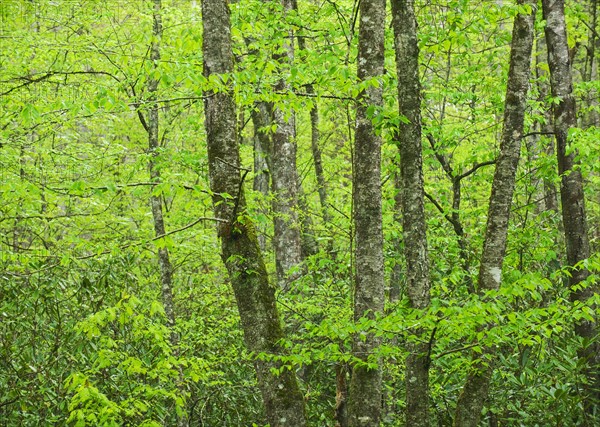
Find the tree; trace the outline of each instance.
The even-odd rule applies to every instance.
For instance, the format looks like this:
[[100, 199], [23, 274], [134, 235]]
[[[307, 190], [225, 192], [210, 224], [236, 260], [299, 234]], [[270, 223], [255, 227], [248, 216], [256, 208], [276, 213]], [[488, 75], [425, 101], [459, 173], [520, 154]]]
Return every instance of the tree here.
[[[160, 169], [156, 162], [161, 146], [159, 132], [159, 108], [156, 94], [159, 82], [157, 78], [148, 76], [147, 84], [148, 100], [150, 107], [145, 119], [142, 110], [138, 110], [138, 117], [148, 135], [148, 148], [150, 156], [148, 165], [151, 182], [156, 185], [160, 185], [162, 181]], [[158, 251], [161, 285], [161, 294], [169, 329], [171, 345], [176, 350], [179, 344], [179, 339], [175, 328], [176, 324], [173, 297], [173, 267], [170, 260], [168, 247], [164, 246], [159, 246]], [[160, 60], [160, 41], [162, 34], [161, 0], [153, 0], [153, 16], [152, 39], [149, 58], [152, 64], [152, 71], [156, 71]], [[155, 237], [160, 238], [166, 235], [166, 230], [163, 212], [163, 194], [153, 194], [149, 197], [154, 224]], [[178, 414], [178, 427], [188, 426], [186, 414]], [[182, 396], [185, 392], [181, 388]]]
[[[295, 113], [283, 105], [276, 104], [273, 109], [273, 122], [276, 128], [272, 136], [271, 168], [272, 178], [272, 187], [274, 195], [274, 243], [278, 281], [280, 287], [288, 289], [290, 283], [299, 277], [300, 273], [299, 269], [302, 262], [302, 242], [300, 224], [298, 216], [298, 205], [300, 194], [298, 174], [296, 166]], [[282, 53], [275, 56], [281, 68], [282, 75], [274, 88], [275, 92], [284, 93], [290, 89], [285, 76], [294, 59], [294, 41], [293, 32], [290, 28], [283, 38]], [[282, 0], [283, 15], [284, 19], [294, 8], [293, 0]]]
[[[567, 261], [572, 268], [569, 280], [571, 301], [584, 305], [597, 291], [596, 287], [584, 284], [591, 272], [580, 263], [590, 257], [590, 247], [582, 177], [580, 167], [573, 152], [568, 151], [569, 131], [576, 126], [576, 117], [575, 100], [572, 93], [571, 63], [568, 46], [564, 10], [564, 2], [560, 0], [543, 0], [542, 5], [544, 18], [546, 22], [545, 30], [552, 96], [559, 102], [554, 106], [554, 131], [559, 174], [561, 178], [560, 188], [561, 208], [564, 227]], [[578, 353], [585, 366], [587, 381], [585, 388], [584, 406], [587, 417], [585, 423], [592, 425], [600, 399], [600, 361], [596, 321], [593, 316], [589, 315], [576, 321], [575, 331], [583, 340], [583, 344]]]
[[[511, 46], [510, 63], [505, 101], [504, 119], [500, 151], [497, 161], [489, 204], [486, 231], [478, 278], [478, 293], [483, 296], [487, 291], [499, 289], [501, 285], [503, 264], [505, 255], [509, 221], [522, 140], [530, 74], [530, 66], [533, 43], [536, 2], [532, 0], [520, 0], [519, 5], [524, 6], [515, 18]], [[492, 373], [491, 360], [476, 356], [457, 403], [454, 425], [458, 427], [476, 427], [479, 423], [483, 406], [488, 393]], [[486, 349], [484, 354], [488, 356], [493, 353], [493, 349]]]
[[[426, 310], [429, 304], [430, 294], [429, 263], [424, 205], [424, 186], [422, 164], [421, 118], [421, 98], [419, 68], [419, 54], [416, 19], [413, 0], [392, 1], [393, 25], [395, 37], [396, 66], [397, 68], [399, 113], [403, 118], [399, 124], [396, 137], [400, 155], [400, 165], [401, 177], [400, 182], [404, 251], [406, 261], [407, 289], [411, 307], [418, 310]], [[409, 355], [406, 360], [406, 387], [407, 412], [406, 424], [413, 426], [429, 426], [429, 372], [431, 345], [425, 336], [420, 339], [426, 344], [408, 343]], [[423, 331], [414, 331], [418, 335], [423, 335]]]
[[[519, 12], [525, 16], [533, 2], [516, 0], [431, 2], [395, 0], [388, 16], [361, 23], [381, 2], [352, 1], [206, 0], [178, 0], [115, 2], [52, 0], [2, 0], [0, 8], [0, 421], [6, 427], [53, 424], [78, 426], [155, 425], [257, 425], [325, 425], [348, 426], [348, 386], [353, 378], [353, 424], [409, 425], [451, 426], [458, 407], [468, 422], [481, 413], [479, 425], [595, 425], [594, 350], [597, 338], [581, 327], [589, 323], [597, 333], [599, 255], [600, 135], [597, 120], [598, 1], [565, 2], [564, 23], [573, 71], [570, 96], [551, 93], [547, 49], [539, 38], [546, 23], [538, 17], [536, 59], [522, 130], [510, 135], [523, 99], [505, 95], [511, 51], [512, 22]], [[276, 210], [271, 184], [272, 134], [292, 122], [298, 190], [292, 209], [302, 242], [301, 257], [311, 253], [306, 236], [314, 237], [321, 249], [288, 271], [299, 276], [284, 292], [278, 285], [272, 218], [291, 219]], [[580, 172], [590, 256], [566, 260], [557, 189]], [[571, 172], [559, 177], [556, 150], [550, 151], [556, 112], [571, 103], [577, 104], [577, 123], [570, 117], [565, 155], [574, 154]], [[385, 35], [385, 55], [366, 49], [370, 34]], [[474, 267], [499, 273], [500, 283], [479, 284]], [[277, 107], [289, 121], [278, 127], [272, 114]], [[390, 290], [383, 308], [382, 276]], [[170, 268], [161, 268], [160, 256], [167, 254]], [[170, 282], [173, 305], [163, 293]], [[514, 191], [506, 189], [514, 170]], [[257, 246], [255, 226], [264, 240]]]
[[[354, 288], [354, 319], [357, 323], [363, 318], [373, 319], [384, 310], [384, 286], [383, 243], [381, 203], [381, 138], [378, 134], [373, 123], [373, 118], [379, 114], [382, 106], [382, 88], [379, 79], [384, 73], [384, 37], [385, 1], [381, 0], [361, 1], [360, 8], [360, 16], [358, 58], [357, 72], [359, 81], [366, 83], [366, 87], [359, 97], [356, 113], [355, 145], [353, 171], [353, 186], [354, 220], [356, 237], [355, 262], [356, 266]], [[353, 354], [356, 359], [352, 372], [349, 395], [348, 416], [350, 426], [378, 426], [380, 422], [381, 390], [381, 371], [380, 362], [374, 354], [380, 340], [369, 331], [364, 331], [353, 338]]]
[[[304, 402], [293, 372], [284, 368], [273, 358], [282, 351], [280, 341], [283, 336], [276, 304], [274, 288], [270, 285], [253, 224], [247, 214], [243, 183], [247, 172], [241, 175], [241, 170], [236, 125], [236, 108], [231, 88], [226, 86], [219, 91], [205, 91], [205, 109], [210, 180], [216, 217], [223, 221], [219, 223], [218, 232], [222, 246], [222, 258], [227, 268], [237, 302], [247, 348], [256, 355], [255, 368], [269, 423], [273, 426], [305, 426]], [[204, 39], [203, 45], [204, 74], [207, 79], [211, 77], [224, 78], [233, 71], [233, 60], [228, 2], [221, 0], [206, 0], [202, 2]]]

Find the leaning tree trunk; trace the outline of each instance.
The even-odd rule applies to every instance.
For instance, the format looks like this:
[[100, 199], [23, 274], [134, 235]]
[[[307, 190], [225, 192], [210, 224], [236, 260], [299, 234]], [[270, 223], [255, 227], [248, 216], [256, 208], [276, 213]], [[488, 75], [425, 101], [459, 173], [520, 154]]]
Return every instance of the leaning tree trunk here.
[[[505, 102], [504, 119], [500, 151], [496, 164], [496, 168], [492, 186], [485, 237], [478, 279], [478, 292], [483, 295], [486, 291], [500, 289], [502, 268], [505, 255], [510, 211], [514, 191], [516, 174], [519, 161], [530, 74], [530, 68], [534, 31], [536, 0], [519, 0], [520, 5], [529, 6], [533, 11], [529, 14], [518, 14], [515, 18], [512, 36], [509, 70]], [[474, 364], [468, 373], [465, 385], [458, 399], [454, 423], [455, 427], [476, 427], [479, 423], [484, 402], [487, 397], [492, 374], [491, 361], [475, 355]], [[482, 354], [491, 357], [492, 349], [485, 349]]]
[[[236, 110], [232, 88], [227, 91], [216, 92], [210, 91], [205, 92], [205, 109], [210, 183], [216, 217], [226, 220], [218, 225], [218, 232], [222, 248], [222, 258], [228, 271], [239, 310], [246, 346], [254, 355], [279, 356], [283, 351], [279, 343], [283, 335], [276, 304], [274, 287], [270, 286], [267, 273], [259, 247], [254, 226], [247, 214], [243, 183], [245, 175], [241, 175], [240, 161], [236, 125]], [[301, 427], [306, 424], [303, 398], [293, 372], [284, 368], [278, 376], [274, 371], [280, 367], [280, 363], [259, 358], [254, 361], [259, 386], [265, 406], [268, 421], [272, 427], [284, 426]], [[204, 38], [203, 42], [204, 74], [207, 78], [233, 72], [233, 57], [231, 45], [231, 31], [228, 4], [227, 0], [204, 0], [202, 4]], [[233, 196], [228, 199], [224, 194]]]
[[[382, 90], [381, 83], [376, 86], [370, 86], [359, 96], [356, 117], [353, 200], [355, 212], [354, 220], [356, 233], [355, 266], [355, 291], [354, 316], [355, 322], [364, 317], [373, 318], [384, 310], [384, 277], [381, 178], [381, 137], [377, 135], [370, 114], [377, 114], [382, 105]], [[381, 409], [381, 369], [378, 361], [372, 360], [372, 355], [380, 340], [372, 334], [355, 336], [353, 344], [353, 355], [361, 361], [353, 366], [349, 395], [348, 414], [349, 426], [379, 426]], [[360, 19], [358, 57], [358, 77], [360, 81], [370, 80], [381, 76], [384, 71], [384, 50], [385, 0], [362, 0], [360, 4]], [[375, 366], [367, 367], [367, 363]]]
[[[573, 152], [567, 154], [568, 136], [569, 129], [576, 126], [576, 117], [575, 100], [572, 93], [572, 85], [571, 66], [568, 49], [563, 0], [542, 0], [544, 18], [546, 22], [545, 32], [547, 45], [552, 95], [560, 101], [554, 107], [554, 130], [559, 173], [561, 177], [560, 189], [562, 214], [565, 236], [567, 259], [568, 264], [573, 267], [569, 281], [571, 288], [571, 301], [584, 303], [594, 295], [596, 289], [591, 286], [582, 287], [578, 285], [587, 279], [590, 273], [587, 269], [576, 265], [590, 256], [590, 245], [588, 235], [582, 176]], [[599, 346], [597, 342], [597, 327], [596, 322], [582, 319], [575, 324], [575, 332], [587, 342], [579, 352], [579, 357], [584, 362], [587, 381], [585, 386], [584, 409], [587, 416], [592, 417], [600, 400]], [[587, 426], [594, 421], [586, 420]]]
[[[408, 123], [401, 123], [398, 130], [397, 139], [400, 153], [401, 199], [403, 226], [404, 251], [406, 262], [407, 292], [412, 308], [424, 310], [429, 304], [430, 292], [429, 265], [424, 207], [424, 185], [422, 169], [421, 112], [421, 100], [419, 70], [419, 53], [417, 35], [417, 27], [413, 0], [393, 0], [392, 6], [397, 72], [398, 81], [397, 85], [399, 105], [399, 113], [408, 119]], [[429, 426], [429, 357], [428, 344], [416, 343], [408, 343], [409, 354], [406, 360], [406, 397], [407, 407], [406, 424], [413, 427]], [[421, 342], [428, 343], [425, 337]], [[423, 331], [414, 331], [419, 335]]]

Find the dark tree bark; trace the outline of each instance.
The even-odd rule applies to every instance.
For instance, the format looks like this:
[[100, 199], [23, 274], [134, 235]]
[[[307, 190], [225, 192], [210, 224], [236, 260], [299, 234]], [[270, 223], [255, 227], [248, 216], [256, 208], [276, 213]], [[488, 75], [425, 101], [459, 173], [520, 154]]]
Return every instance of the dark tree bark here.
[[[276, 129], [272, 136], [272, 188], [274, 195], [273, 211], [274, 215], [274, 233], [273, 242], [275, 250], [276, 270], [279, 286], [286, 289], [289, 284], [299, 277], [299, 267], [303, 259], [301, 231], [298, 215], [299, 181], [296, 165], [295, 114], [284, 111], [280, 106], [275, 106], [273, 110], [273, 120], [276, 125]], [[294, 56], [293, 41], [293, 33], [290, 29], [289, 34], [284, 43], [285, 53], [276, 57], [282, 68], [287, 68], [293, 61]], [[283, 76], [273, 88], [278, 92], [285, 92], [290, 89], [286, 80]], [[285, 15], [294, 8], [293, 0], [281, 0]]]
[[[355, 291], [354, 316], [355, 322], [364, 317], [373, 318], [384, 310], [384, 277], [381, 178], [381, 137], [377, 135], [370, 114], [374, 108], [374, 115], [382, 105], [382, 88], [370, 86], [359, 96], [356, 118], [353, 188], [354, 217], [356, 245], [355, 250]], [[353, 344], [353, 355], [364, 363], [377, 363], [378, 366], [370, 369], [363, 364], [356, 364], [353, 368], [349, 394], [348, 415], [350, 426], [379, 426], [381, 411], [381, 369], [378, 362], [372, 360], [372, 355], [381, 340], [371, 334], [355, 337]], [[360, 17], [358, 59], [358, 77], [361, 82], [383, 75], [384, 70], [384, 48], [385, 0], [363, 0], [360, 4]]]
[[[430, 293], [429, 264], [424, 207], [424, 186], [422, 165], [421, 116], [421, 98], [419, 68], [419, 53], [417, 35], [417, 27], [413, 0], [393, 0], [392, 6], [398, 84], [399, 113], [408, 119], [408, 123], [401, 123], [397, 134], [400, 157], [402, 222], [403, 226], [404, 253], [406, 261], [407, 292], [412, 308], [424, 309], [429, 305]], [[425, 344], [408, 343], [409, 354], [406, 361], [406, 399], [407, 405], [406, 424], [417, 427], [430, 425], [429, 414], [429, 361], [428, 340], [424, 339]], [[415, 333], [422, 334], [422, 330]]]
[[[240, 161], [236, 125], [236, 108], [232, 91], [214, 92], [208, 91], [205, 95], [205, 108], [210, 184], [216, 217], [228, 220], [218, 226], [218, 234], [221, 240], [222, 258], [228, 271], [236, 299], [247, 349], [255, 354], [278, 355], [284, 351], [279, 344], [283, 334], [275, 298], [275, 288], [270, 286], [267, 273], [259, 247], [254, 226], [247, 214], [243, 183], [245, 175], [241, 175]], [[264, 402], [268, 421], [271, 426], [306, 426], [303, 396], [299, 389], [294, 373], [285, 369], [277, 376], [271, 369], [279, 367], [280, 363], [256, 359], [255, 364], [258, 383]], [[228, 4], [227, 0], [204, 0], [202, 4], [204, 38], [203, 43], [204, 73], [206, 77], [233, 72], [233, 57], [231, 45], [231, 31]], [[222, 197], [226, 193], [233, 196], [233, 200]]]
[[[500, 152], [492, 185], [486, 230], [478, 280], [478, 292], [482, 294], [490, 290], [500, 289], [502, 268], [505, 255], [510, 211], [514, 191], [516, 174], [520, 156], [520, 151], [530, 74], [530, 67], [533, 42], [536, 0], [520, 0], [518, 4], [532, 7], [532, 14], [519, 14], [515, 17], [512, 38], [509, 69]], [[474, 365], [468, 373], [465, 385], [458, 399], [454, 424], [458, 427], [476, 427], [479, 423], [483, 406], [488, 393], [492, 372], [491, 362], [476, 356]], [[484, 349], [483, 355], [491, 356], [492, 349]]]
[[[542, 0], [543, 14], [546, 24], [545, 32], [547, 45], [552, 95], [560, 100], [554, 107], [554, 130], [559, 174], [561, 178], [560, 189], [561, 209], [564, 227], [567, 259], [568, 264], [573, 267], [569, 281], [571, 288], [571, 300], [585, 303], [596, 291], [595, 287], [590, 286], [582, 288], [577, 286], [588, 278], [590, 272], [582, 267], [574, 267], [581, 261], [590, 257], [590, 251], [583, 188], [583, 181], [580, 169], [574, 153], [567, 153], [568, 137], [569, 129], [576, 126], [576, 108], [572, 90], [571, 64], [568, 47], [563, 0]], [[600, 374], [598, 368], [600, 347], [597, 342], [597, 327], [596, 322], [581, 320], [575, 324], [575, 333], [588, 342], [579, 352], [579, 357], [585, 364], [585, 373], [587, 377], [587, 384], [585, 384], [584, 409], [587, 416], [586, 425], [593, 425], [591, 418], [597, 410], [597, 406], [600, 401]]]

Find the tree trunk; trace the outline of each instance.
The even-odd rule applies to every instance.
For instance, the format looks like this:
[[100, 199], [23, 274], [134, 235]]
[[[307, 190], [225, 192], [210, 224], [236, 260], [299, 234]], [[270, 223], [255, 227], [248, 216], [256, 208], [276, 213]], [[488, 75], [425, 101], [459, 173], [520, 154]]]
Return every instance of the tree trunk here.
[[[500, 151], [492, 185], [486, 230], [478, 280], [478, 292], [482, 294], [490, 290], [500, 289], [502, 268], [505, 255], [510, 211], [514, 191], [516, 174], [520, 156], [520, 151], [530, 74], [530, 67], [533, 42], [536, 4], [536, 0], [520, 0], [518, 4], [531, 7], [532, 14], [518, 14], [515, 19], [512, 35], [510, 62], [505, 102], [504, 119]], [[466, 383], [458, 399], [454, 424], [458, 427], [476, 427], [479, 422], [483, 406], [488, 393], [492, 372], [490, 361], [475, 355], [474, 364], [467, 376]], [[493, 349], [484, 349], [483, 356], [491, 356]]]
[[[319, 143], [320, 138], [319, 121], [319, 111], [316, 99], [310, 110], [311, 138], [311, 151], [313, 159], [317, 183], [317, 187], [323, 220], [326, 228], [331, 227], [331, 216], [328, 207], [328, 201], [327, 188], [322, 161], [322, 152]], [[305, 51], [306, 47], [305, 38], [298, 36], [298, 44], [300, 51]], [[306, 84], [305, 89], [306, 93], [310, 95], [315, 95], [313, 84]], [[332, 249], [333, 240], [329, 240], [327, 251], [334, 257], [333, 248]], [[297, 11], [297, 2], [294, 0], [294, 6]]]
[[[270, 171], [269, 165], [270, 161], [272, 143], [269, 134], [262, 129], [271, 124], [270, 106], [265, 102], [255, 102], [251, 115], [254, 128], [254, 173], [255, 171], [253, 186], [254, 191], [260, 192], [264, 197], [265, 201], [269, 193]], [[265, 232], [259, 224], [258, 237], [259, 244], [262, 252], [266, 251], [266, 245], [267, 241]], [[268, 210], [264, 206], [260, 211], [266, 214]]]
[[[273, 241], [275, 250], [276, 268], [278, 283], [281, 288], [287, 288], [300, 274], [299, 268], [302, 261], [302, 246], [301, 231], [298, 216], [299, 182], [296, 165], [295, 116], [293, 112], [284, 111], [282, 107], [275, 105], [273, 112], [273, 120], [276, 125], [276, 129], [272, 136], [272, 188], [274, 195], [274, 234]], [[286, 53], [276, 57], [283, 69], [287, 68], [293, 61], [294, 56], [293, 43], [293, 33], [290, 29], [287, 40], [284, 44]], [[289, 85], [282, 76], [274, 88], [276, 92], [285, 92], [289, 90]], [[282, 0], [284, 15], [293, 9], [293, 0]]]
[[[148, 137], [148, 146], [150, 157], [148, 164], [151, 182], [156, 185], [162, 182], [160, 170], [155, 163], [159, 153], [160, 144], [159, 137], [159, 113], [156, 93], [158, 88], [158, 80], [150, 77], [147, 84], [149, 107], [146, 126]], [[162, 300], [167, 320], [167, 325], [170, 331], [170, 342], [176, 354], [179, 346], [179, 338], [175, 329], [175, 313], [173, 299], [173, 270], [169, 255], [169, 249], [163, 246], [158, 248], [158, 258], [160, 271]], [[160, 59], [160, 39], [162, 35], [162, 19], [161, 0], [154, 0], [152, 42], [150, 48], [150, 57], [153, 69], [157, 69]], [[151, 209], [154, 225], [155, 237], [166, 235], [162, 205], [163, 201], [162, 195], [151, 194], [150, 199]], [[183, 414], [177, 416], [177, 426], [184, 427], [188, 425], [187, 415]], [[180, 370], [180, 380], [183, 374]], [[140, 120], [144, 116], [140, 115]]]
[[[547, 45], [552, 95], [560, 100], [554, 107], [554, 130], [559, 174], [561, 178], [560, 189], [561, 209], [565, 234], [567, 261], [569, 265], [573, 267], [569, 281], [571, 288], [571, 301], [584, 303], [595, 294], [595, 287], [589, 286], [582, 288], [576, 286], [588, 278], [590, 273], [586, 268], [574, 266], [590, 257], [590, 247], [588, 235], [582, 176], [574, 153], [567, 153], [568, 137], [569, 129], [576, 126], [576, 117], [575, 100], [572, 93], [572, 80], [564, 11], [564, 2], [560, 0], [542, 0], [544, 18], [546, 22], [545, 32]], [[586, 341], [578, 356], [584, 363], [587, 382], [584, 386], [584, 409], [587, 416], [592, 417], [600, 400], [600, 375], [598, 369], [600, 347], [596, 341], [597, 329], [596, 322], [581, 320], [575, 324], [575, 332]], [[586, 420], [587, 425], [592, 425], [593, 421]]]
[[[155, 101], [158, 84], [158, 79], [149, 78], [147, 88], [151, 105], [148, 112], [147, 128], [149, 152], [151, 156], [149, 162], [149, 170], [151, 181], [155, 184], [161, 184], [161, 173], [156, 164], [156, 160], [160, 146], [159, 137], [159, 118], [158, 105]], [[177, 345], [176, 335], [173, 329], [175, 321], [173, 302], [172, 279], [173, 270], [169, 257], [169, 252], [166, 247], [162, 247], [157, 250], [160, 267], [162, 298], [171, 334], [172, 345]], [[161, 11], [161, 0], [154, 0], [153, 21], [153, 40], [150, 51], [150, 58], [156, 68], [160, 59], [159, 41], [162, 34]], [[155, 236], [160, 236], [166, 233], [164, 222], [162, 206], [162, 195], [151, 195], [150, 201], [154, 224]]]
[[[382, 91], [381, 82], [377, 87], [369, 86], [359, 97], [356, 117], [353, 202], [355, 214], [354, 221], [356, 233], [355, 264], [355, 291], [354, 316], [355, 322], [364, 317], [373, 318], [384, 311], [384, 277], [381, 178], [381, 137], [376, 134], [371, 115], [375, 115], [382, 106]], [[379, 426], [381, 411], [381, 368], [378, 360], [373, 360], [372, 354], [381, 341], [371, 333], [354, 337], [353, 348], [353, 355], [362, 361], [353, 366], [348, 405], [349, 426]], [[360, 4], [360, 19], [358, 57], [358, 77], [361, 82], [383, 75], [384, 70], [384, 48], [385, 0], [363, 0]], [[372, 367], [366, 367], [368, 362]]]
[[[548, 97], [549, 91], [549, 84], [541, 79], [548, 74], [539, 64], [543, 56], [547, 56], [547, 50], [545, 36], [537, 37], [536, 50], [536, 68], [535, 66], [539, 96], [539, 100], [543, 105]], [[544, 151], [547, 156], [554, 156], [554, 144], [552, 132], [553, 130], [552, 123], [552, 114], [550, 109], [544, 108], [544, 123], [540, 125], [540, 130], [542, 134], [539, 139], [541, 145], [540, 149]], [[558, 214], [558, 207], [557, 192], [552, 178], [545, 176], [543, 178], [543, 186], [544, 198], [543, 196], [544, 209], [553, 211]]]
[[[255, 355], [279, 356], [283, 351], [279, 343], [283, 335], [276, 304], [274, 287], [270, 286], [267, 273], [259, 247], [254, 226], [246, 213], [243, 183], [245, 175], [241, 176], [241, 172], [236, 126], [236, 110], [233, 93], [229, 91], [217, 92], [206, 92], [205, 97], [205, 107], [210, 184], [216, 216], [227, 221], [219, 224], [218, 231], [222, 247], [222, 258], [228, 271], [239, 310], [246, 346]], [[287, 426], [306, 426], [303, 396], [299, 389], [294, 373], [284, 368], [278, 375], [273, 370], [280, 368], [280, 363], [258, 359], [254, 360], [258, 383], [266, 409], [267, 421], [274, 427]], [[233, 72], [233, 57], [231, 45], [231, 31], [228, 4], [226, 0], [204, 0], [202, 4], [204, 38], [203, 43], [204, 73], [206, 77]], [[223, 197], [225, 193], [232, 196], [234, 200]]]
[[[408, 123], [400, 123], [397, 136], [400, 153], [400, 167], [402, 195], [401, 199], [403, 228], [404, 252], [406, 261], [407, 291], [411, 306], [416, 309], [425, 309], [429, 304], [430, 290], [429, 265], [424, 207], [424, 185], [422, 169], [421, 112], [421, 100], [419, 70], [419, 53], [417, 35], [417, 27], [413, 0], [394, 0], [392, 4], [398, 86], [399, 113], [408, 119]], [[430, 425], [429, 414], [429, 358], [428, 344], [408, 343], [409, 354], [406, 360], [406, 394], [407, 407], [406, 424], [417, 427]], [[415, 333], [422, 334], [422, 330]]]

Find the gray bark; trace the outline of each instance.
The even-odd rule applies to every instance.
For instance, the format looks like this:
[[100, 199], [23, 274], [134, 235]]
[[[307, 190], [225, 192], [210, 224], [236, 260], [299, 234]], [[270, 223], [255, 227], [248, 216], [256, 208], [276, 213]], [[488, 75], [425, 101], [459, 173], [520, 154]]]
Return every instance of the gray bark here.
[[[382, 88], [369, 86], [359, 97], [356, 117], [353, 194], [355, 237], [355, 289], [354, 316], [355, 322], [364, 317], [373, 318], [384, 311], [384, 279], [381, 180], [381, 137], [377, 135], [372, 121], [367, 112], [369, 107], [377, 109], [382, 107]], [[362, 81], [381, 76], [384, 71], [384, 48], [385, 0], [363, 0], [360, 4], [360, 16], [358, 56], [358, 79]], [[355, 364], [353, 368], [349, 394], [348, 415], [349, 426], [379, 426], [381, 414], [381, 369], [377, 360], [377, 366], [369, 370], [364, 364]], [[353, 344], [353, 355], [364, 363], [368, 361], [373, 363], [372, 354], [381, 341], [371, 333], [365, 336], [355, 336]]]
[[[279, 106], [275, 106], [273, 112], [273, 120], [276, 125], [276, 129], [272, 136], [272, 188], [274, 195], [273, 209], [274, 213], [274, 233], [273, 242], [275, 251], [277, 279], [280, 287], [287, 288], [300, 274], [299, 268], [302, 261], [302, 246], [301, 231], [298, 216], [299, 182], [296, 165], [295, 116], [292, 112], [286, 112]], [[293, 33], [290, 29], [285, 47], [286, 53], [276, 58], [284, 69], [292, 62], [294, 57], [293, 42]], [[283, 76], [273, 88], [278, 92], [285, 92], [290, 89]], [[282, 0], [284, 13], [288, 13], [293, 7], [293, 0]]]
[[[247, 214], [236, 129], [236, 109], [233, 94], [229, 92], [205, 93], [205, 108], [210, 184], [216, 217], [228, 220], [219, 224], [218, 233], [221, 240], [222, 258], [228, 271], [236, 299], [247, 349], [256, 354], [278, 355], [284, 352], [279, 343], [283, 335], [275, 298], [275, 288], [270, 285], [253, 224]], [[277, 376], [270, 369], [279, 367], [280, 363], [257, 359], [254, 363], [259, 386], [265, 406], [268, 421], [272, 427], [286, 426], [301, 427], [306, 425], [303, 397], [299, 389], [294, 373], [285, 369]], [[233, 57], [231, 45], [231, 31], [228, 4], [226, 0], [204, 0], [202, 4], [204, 38], [203, 43], [204, 73], [206, 77], [233, 72]], [[234, 200], [225, 200], [223, 193], [231, 194]]]
[[[519, 14], [515, 17], [512, 38], [509, 69], [500, 152], [496, 164], [496, 168], [492, 185], [486, 230], [478, 280], [478, 292], [482, 294], [489, 290], [500, 289], [502, 268], [505, 255], [510, 211], [514, 190], [517, 167], [518, 167], [529, 83], [531, 58], [533, 42], [536, 0], [520, 0], [518, 4], [531, 6], [533, 12], [529, 15]], [[479, 423], [483, 406], [488, 393], [492, 371], [491, 364], [476, 356], [474, 365], [468, 374], [465, 385], [458, 399], [454, 424], [458, 427], [476, 427]], [[485, 349], [483, 354], [491, 357], [492, 349]]]
[[[567, 154], [568, 136], [569, 129], [576, 126], [576, 115], [575, 100], [572, 93], [572, 82], [571, 67], [567, 39], [563, 0], [542, 0], [544, 18], [546, 22], [545, 32], [547, 45], [552, 95], [560, 100], [554, 107], [554, 130], [559, 173], [561, 177], [560, 190], [561, 207], [565, 236], [567, 262], [571, 267], [590, 256], [590, 248], [584, 199], [582, 175], [574, 153]], [[600, 356], [598, 354], [600, 347], [596, 341], [597, 329], [596, 322], [581, 320], [575, 324], [575, 332], [590, 343], [579, 351], [579, 356], [585, 365], [584, 370], [588, 380], [584, 387], [584, 409], [587, 416], [592, 417], [600, 400], [600, 374], [598, 368]], [[572, 270], [569, 282], [571, 289], [571, 300], [585, 302], [598, 290], [591, 286], [575, 290], [573, 289], [590, 275], [587, 269], [579, 267]], [[586, 425], [592, 425], [594, 421], [586, 420]]]
[[[399, 113], [408, 119], [408, 123], [400, 123], [397, 136], [400, 153], [400, 166], [402, 195], [401, 199], [403, 227], [404, 253], [406, 261], [407, 292], [412, 308], [424, 309], [429, 305], [430, 291], [429, 266], [424, 205], [424, 186], [422, 165], [421, 116], [421, 96], [419, 70], [419, 53], [417, 35], [417, 27], [413, 0], [394, 0], [392, 4], [398, 86]], [[430, 426], [429, 413], [429, 358], [428, 344], [408, 343], [409, 354], [406, 360], [406, 398], [407, 404], [406, 425], [418, 427]], [[424, 331], [414, 331], [420, 335]]]

